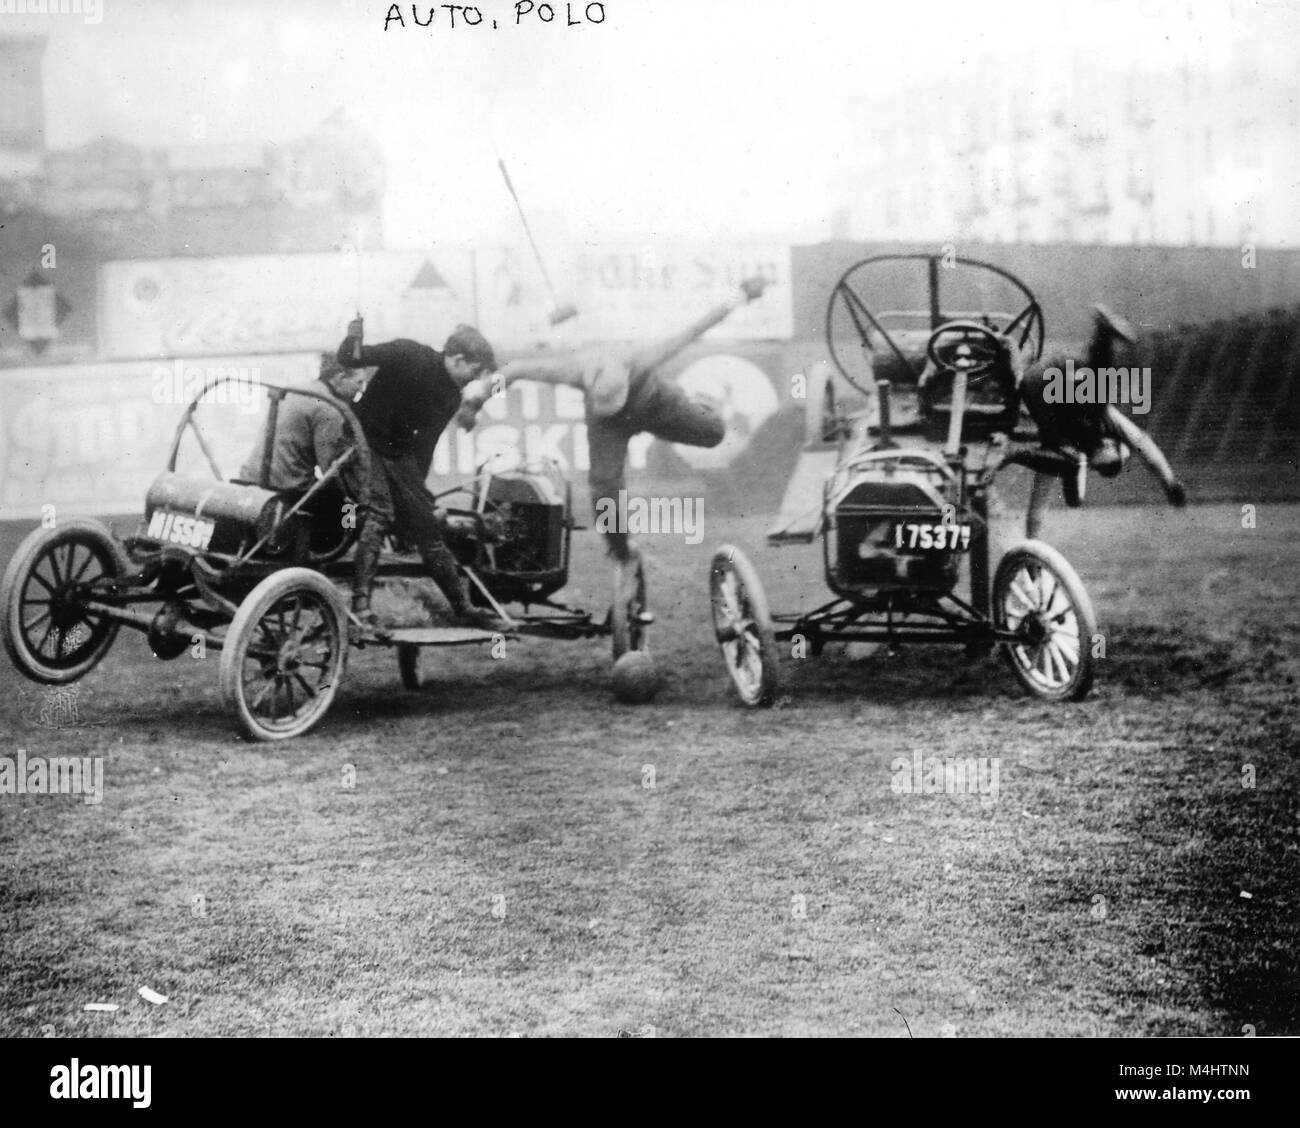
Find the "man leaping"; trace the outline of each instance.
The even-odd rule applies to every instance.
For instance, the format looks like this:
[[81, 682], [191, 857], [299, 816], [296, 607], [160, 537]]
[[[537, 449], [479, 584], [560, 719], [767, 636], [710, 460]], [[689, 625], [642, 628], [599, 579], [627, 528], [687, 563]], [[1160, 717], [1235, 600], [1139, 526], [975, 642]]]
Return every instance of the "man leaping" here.
[[[687, 395], [678, 384], [663, 379], [658, 369], [741, 306], [760, 297], [768, 282], [759, 276], [742, 281], [736, 296], [719, 306], [675, 336], [629, 356], [585, 351], [568, 357], [506, 362], [492, 378], [483, 377], [466, 385], [458, 420], [463, 428], [471, 429], [482, 406], [491, 395], [522, 379], [583, 389], [589, 453], [589, 482], [593, 506], [599, 518], [602, 499], [616, 500], [625, 487], [628, 444], [633, 436], [644, 431], [669, 442], [708, 448], [717, 446], [725, 436], [726, 424], [711, 404]], [[626, 532], [605, 532], [607, 551], [619, 562], [627, 562], [632, 550]]]
[[[1186, 505], [1186, 490], [1155, 440], [1112, 403], [1079, 404], [1048, 401], [1049, 372], [1065, 370], [1067, 357], [1044, 358], [1028, 366], [1019, 382], [1019, 397], [1038, 427], [1040, 445], [1065, 459], [1064, 468], [1051, 472], [1036, 465], [1027, 516], [1026, 536], [1037, 537], [1056, 477], [1060, 477], [1068, 506], [1076, 507], [1083, 502], [1088, 470], [1094, 470], [1106, 478], [1116, 477], [1124, 467], [1131, 451], [1136, 452], [1162, 487], [1170, 504], [1178, 508]], [[1134, 346], [1137, 337], [1131, 325], [1101, 304], [1094, 307], [1093, 333], [1080, 364], [1097, 373], [1111, 370], [1119, 345]]]

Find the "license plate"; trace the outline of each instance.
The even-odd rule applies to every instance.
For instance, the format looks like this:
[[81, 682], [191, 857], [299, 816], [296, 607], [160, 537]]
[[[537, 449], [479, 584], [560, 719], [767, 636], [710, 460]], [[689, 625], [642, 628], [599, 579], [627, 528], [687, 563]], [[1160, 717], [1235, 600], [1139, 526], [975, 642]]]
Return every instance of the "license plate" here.
[[207, 550], [216, 527], [214, 522], [185, 514], [159, 509], [152, 514], [147, 533], [150, 538], [160, 541], [202, 550]]
[[965, 552], [969, 550], [973, 526], [968, 523], [900, 523], [895, 524], [893, 547], [900, 550], [919, 551]]

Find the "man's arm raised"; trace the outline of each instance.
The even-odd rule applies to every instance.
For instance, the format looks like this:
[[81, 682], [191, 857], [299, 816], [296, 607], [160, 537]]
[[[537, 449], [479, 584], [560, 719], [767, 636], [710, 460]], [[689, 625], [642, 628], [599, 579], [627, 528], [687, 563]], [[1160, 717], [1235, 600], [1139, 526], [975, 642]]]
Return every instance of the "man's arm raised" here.
[[[457, 418], [463, 428], [471, 430], [478, 412], [490, 396], [504, 391], [517, 380], [528, 380], [555, 385], [563, 384], [587, 390], [582, 360], [575, 355], [562, 358], [510, 361], [492, 375], [481, 377], [467, 385], [462, 394], [463, 403]], [[735, 297], [714, 309], [680, 333], [667, 340], [634, 353], [630, 360], [632, 369], [649, 370], [664, 364], [737, 309], [761, 296], [768, 283], [766, 279], [756, 276], [742, 282]]]
[[639, 351], [632, 356], [632, 364], [635, 369], [644, 370], [653, 369], [667, 362], [736, 310], [761, 296], [764, 289], [769, 283], [759, 275], [742, 281], [736, 295], [727, 302], [720, 305], [678, 334], [658, 344]]
[[347, 326], [347, 334], [339, 346], [336, 357], [340, 365], [349, 369], [376, 367], [394, 360], [398, 357], [403, 346], [403, 342], [389, 342], [378, 345], [362, 345], [363, 325], [361, 318], [356, 318]]

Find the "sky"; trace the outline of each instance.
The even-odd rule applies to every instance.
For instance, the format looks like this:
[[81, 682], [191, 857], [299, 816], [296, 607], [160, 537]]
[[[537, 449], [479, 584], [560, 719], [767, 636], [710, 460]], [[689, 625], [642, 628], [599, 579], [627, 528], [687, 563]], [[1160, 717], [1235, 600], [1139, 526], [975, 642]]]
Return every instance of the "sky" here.
[[[936, 79], [986, 53], [1013, 65], [1028, 52], [1050, 51], [1061, 37], [1137, 59], [1173, 49], [1179, 36], [1211, 41], [1223, 21], [1252, 20], [1264, 34], [1296, 34], [1298, 0], [1194, 0], [1195, 20], [1186, 19], [1187, 0], [914, 0], [885, 4], [848, 0], [615, 0], [553, 4], [554, 19], [545, 24], [535, 10], [516, 22], [516, 0], [482, 0], [478, 27], [436, 5], [431, 27], [416, 27], [410, 3], [398, 6], [406, 26], [385, 18], [394, 6], [369, 0], [206, 0], [101, 0], [102, 15], [0, 15], [0, 33], [46, 33], [47, 143], [59, 148], [107, 135], [150, 146], [192, 144], [195, 115], [202, 115], [207, 143], [278, 142], [306, 132], [340, 107], [379, 144], [387, 163], [386, 232], [389, 247], [496, 242], [517, 237], [517, 218], [496, 166], [502, 156], [543, 243], [722, 240], [811, 241], [827, 237], [828, 187], [836, 168], [854, 164], [863, 131], [848, 126], [863, 97], [932, 72]], [[0, 0], [0, 13], [29, 1]]]

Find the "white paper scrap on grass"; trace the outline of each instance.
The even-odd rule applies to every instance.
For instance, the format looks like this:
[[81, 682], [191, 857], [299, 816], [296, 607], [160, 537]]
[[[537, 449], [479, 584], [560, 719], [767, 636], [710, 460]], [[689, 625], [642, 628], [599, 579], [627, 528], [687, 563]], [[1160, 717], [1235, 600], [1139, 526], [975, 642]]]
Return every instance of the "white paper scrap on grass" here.
[[90, 1012], [116, 1012], [119, 1008], [119, 1004], [112, 1003], [91, 1002], [84, 1005], [84, 1010]]
[[167, 996], [158, 993], [146, 986], [139, 989], [139, 995], [148, 1002], [157, 1005], [165, 1004], [168, 1000]]

